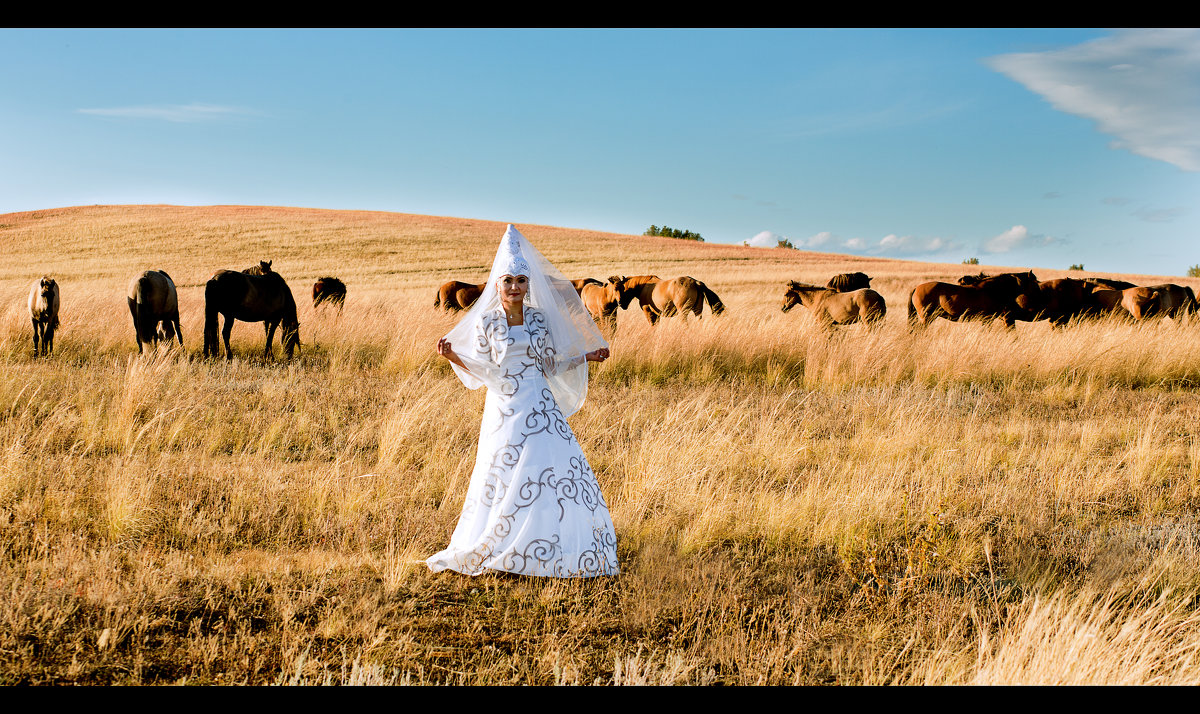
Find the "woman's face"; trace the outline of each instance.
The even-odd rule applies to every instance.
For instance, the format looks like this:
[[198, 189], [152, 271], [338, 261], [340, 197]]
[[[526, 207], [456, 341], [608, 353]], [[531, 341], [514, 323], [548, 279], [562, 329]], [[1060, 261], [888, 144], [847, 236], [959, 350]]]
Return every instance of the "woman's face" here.
[[508, 275], [503, 275], [498, 282], [498, 288], [501, 299], [504, 303], [511, 305], [518, 305], [523, 303], [528, 289], [528, 280], [527, 276], [521, 275], [516, 276]]

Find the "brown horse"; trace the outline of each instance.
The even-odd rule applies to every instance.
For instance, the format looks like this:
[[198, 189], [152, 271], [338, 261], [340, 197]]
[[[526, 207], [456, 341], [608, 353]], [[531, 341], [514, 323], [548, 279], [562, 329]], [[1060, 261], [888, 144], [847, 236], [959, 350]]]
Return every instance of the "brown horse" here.
[[435, 308], [440, 306], [448, 310], [466, 310], [477, 300], [484, 290], [486, 283], [478, 284], [472, 284], [459, 281], [448, 281], [440, 286], [434, 304]]
[[283, 278], [273, 271], [263, 275], [258, 275], [219, 269], [206, 283], [205, 292], [204, 356], [220, 357], [220, 345], [218, 341], [218, 316], [224, 316], [224, 325], [221, 331], [227, 359], [232, 359], [230, 337], [235, 319], [247, 322], [263, 322], [266, 335], [264, 357], [271, 357], [271, 344], [276, 328], [281, 327], [281, 339], [287, 358], [292, 358], [294, 350], [299, 344], [297, 309], [292, 293]]
[[32, 284], [27, 304], [31, 314], [35, 355], [48, 355], [52, 353], [54, 332], [59, 327], [59, 317], [60, 295], [59, 287], [54, 279], [44, 275]]
[[1196, 311], [1196, 299], [1194, 293], [1190, 287], [1182, 286], [1175, 284], [1160, 284], [1146, 287], [1159, 293], [1159, 300], [1158, 305], [1152, 308], [1150, 316], [1159, 316], [1177, 319], [1185, 315], [1190, 315]]
[[170, 343], [177, 335], [181, 348], [184, 344], [179, 320], [178, 301], [176, 286], [168, 274], [160, 270], [147, 270], [131, 279], [127, 287], [127, 302], [133, 320], [139, 353], [143, 353], [143, 344], [150, 344], [155, 349], [160, 339]]
[[884, 298], [876, 291], [866, 288], [845, 292], [840, 292], [832, 288], [807, 285], [794, 281], [789, 281], [783, 300], [782, 311], [787, 312], [798, 303], [804, 305], [813, 315], [826, 331], [831, 331], [835, 325], [843, 325], [860, 322], [871, 328], [876, 328], [880, 326], [886, 314], [886, 304]]
[[596, 322], [601, 328], [610, 332], [615, 331], [617, 323], [617, 315], [620, 304], [619, 297], [611, 283], [605, 283], [591, 279], [587, 279], [580, 289], [580, 296], [585, 306]]
[[312, 295], [314, 309], [326, 302], [336, 306], [340, 310], [343, 306], [346, 294], [346, 286], [341, 280], [335, 277], [321, 277], [313, 284]]
[[1137, 287], [1135, 284], [1126, 281], [1104, 278], [1098, 278], [1093, 277], [1082, 279], [1085, 289], [1090, 290], [1101, 288], [1120, 290]]
[[839, 292], [848, 292], [856, 290], [870, 288], [870, 284], [871, 278], [864, 273], [860, 272], [855, 272], [836, 275], [826, 283], [826, 287], [833, 289]]
[[721, 314], [725, 308], [717, 294], [700, 281], [687, 276], [664, 280], [652, 275], [630, 277], [614, 276], [608, 278], [622, 309], [627, 309], [633, 300], [637, 299], [650, 324], [654, 326], [660, 318], [679, 314], [685, 318], [690, 311], [700, 318], [704, 302], [708, 302], [713, 315]]
[[271, 268], [273, 261], [260, 261], [258, 265], [249, 267], [241, 271], [245, 274], [262, 276], [272, 272], [272, 268]]
[[1144, 287], [1132, 287], [1121, 290], [1106, 288], [1098, 288], [1091, 293], [1091, 299], [1093, 303], [1100, 311], [1104, 313], [1131, 317], [1136, 320], [1142, 320], [1152, 315], [1158, 307], [1160, 294], [1157, 290]]
[[1010, 330], [1017, 319], [1031, 321], [1039, 308], [1038, 281], [1032, 272], [1012, 273], [983, 278], [973, 285], [957, 285], [939, 282], [927, 282], [917, 286], [908, 297], [908, 318], [911, 326], [926, 325], [934, 318], [940, 317], [953, 321], [968, 319], [1001, 319]]

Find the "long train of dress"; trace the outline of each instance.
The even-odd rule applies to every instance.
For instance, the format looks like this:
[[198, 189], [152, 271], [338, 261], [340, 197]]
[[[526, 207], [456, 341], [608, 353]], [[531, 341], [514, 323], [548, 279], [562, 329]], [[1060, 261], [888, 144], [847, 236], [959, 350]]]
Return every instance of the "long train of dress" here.
[[433, 571], [448, 569], [473, 575], [492, 570], [537, 576], [588, 577], [618, 574], [615, 533], [609, 511], [588, 461], [553, 396], [529, 334], [539, 329], [535, 319], [531, 327], [498, 325], [488, 339], [501, 341], [502, 349], [495, 373], [499, 381], [489, 384], [480, 431], [478, 451], [463, 509], [448, 548], [426, 559]]

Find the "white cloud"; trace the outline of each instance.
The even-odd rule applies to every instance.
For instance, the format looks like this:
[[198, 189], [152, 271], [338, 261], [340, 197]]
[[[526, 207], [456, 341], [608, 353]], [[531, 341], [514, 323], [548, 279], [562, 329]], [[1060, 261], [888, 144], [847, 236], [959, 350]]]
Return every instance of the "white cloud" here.
[[778, 241], [781, 237], [770, 231], [763, 230], [744, 243], [753, 247], [777, 247]]
[[1056, 51], [1005, 54], [988, 59], [990, 66], [1043, 97], [1057, 110], [1094, 120], [1099, 130], [1115, 138], [1111, 146], [1172, 164], [1186, 171], [1200, 171], [1200, 50], [1200, 30], [1191, 28], [1122, 30], [1113, 35]]
[[912, 255], [937, 253], [959, 248], [958, 242], [938, 237], [921, 238], [912, 236], [899, 236], [895, 234], [889, 234], [883, 238], [872, 248], [872, 252], [877, 253]]
[[1025, 225], [1016, 225], [1011, 228], [984, 242], [981, 248], [982, 252], [989, 253], [1004, 253], [1023, 248], [1044, 246], [1059, 242], [1058, 239], [1040, 234], [1031, 234]]
[[805, 246], [811, 248], [817, 248], [830, 242], [833, 238], [832, 232], [826, 231], [822, 231], [808, 238], [804, 243]]
[[80, 113], [98, 116], [132, 119], [145, 119], [165, 121], [177, 123], [192, 123], [219, 120], [252, 114], [252, 111], [243, 108], [206, 104], [193, 103], [184, 105], [148, 105], [106, 108], [90, 108], [76, 110]]

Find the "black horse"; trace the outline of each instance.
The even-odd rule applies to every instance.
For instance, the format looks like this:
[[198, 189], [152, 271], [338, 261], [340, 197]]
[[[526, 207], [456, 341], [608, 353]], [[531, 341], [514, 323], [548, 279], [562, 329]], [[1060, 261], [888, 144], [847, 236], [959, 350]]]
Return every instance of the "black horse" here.
[[230, 338], [234, 321], [263, 322], [266, 338], [263, 357], [271, 357], [271, 345], [276, 328], [281, 326], [281, 341], [287, 357], [291, 360], [295, 348], [300, 345], [298, 328], [297, 309], [292, 293], [284, 280], [279, 274], [272, 271], [257, 275], [227, 270], [218, 270], [208, 281], [205, 288], [204, 356], [220, 357], [220, 346], [218, 340], [218, 314], [225, 317], [224, 325], [221, 331], [227, 359], [232, 359]]

